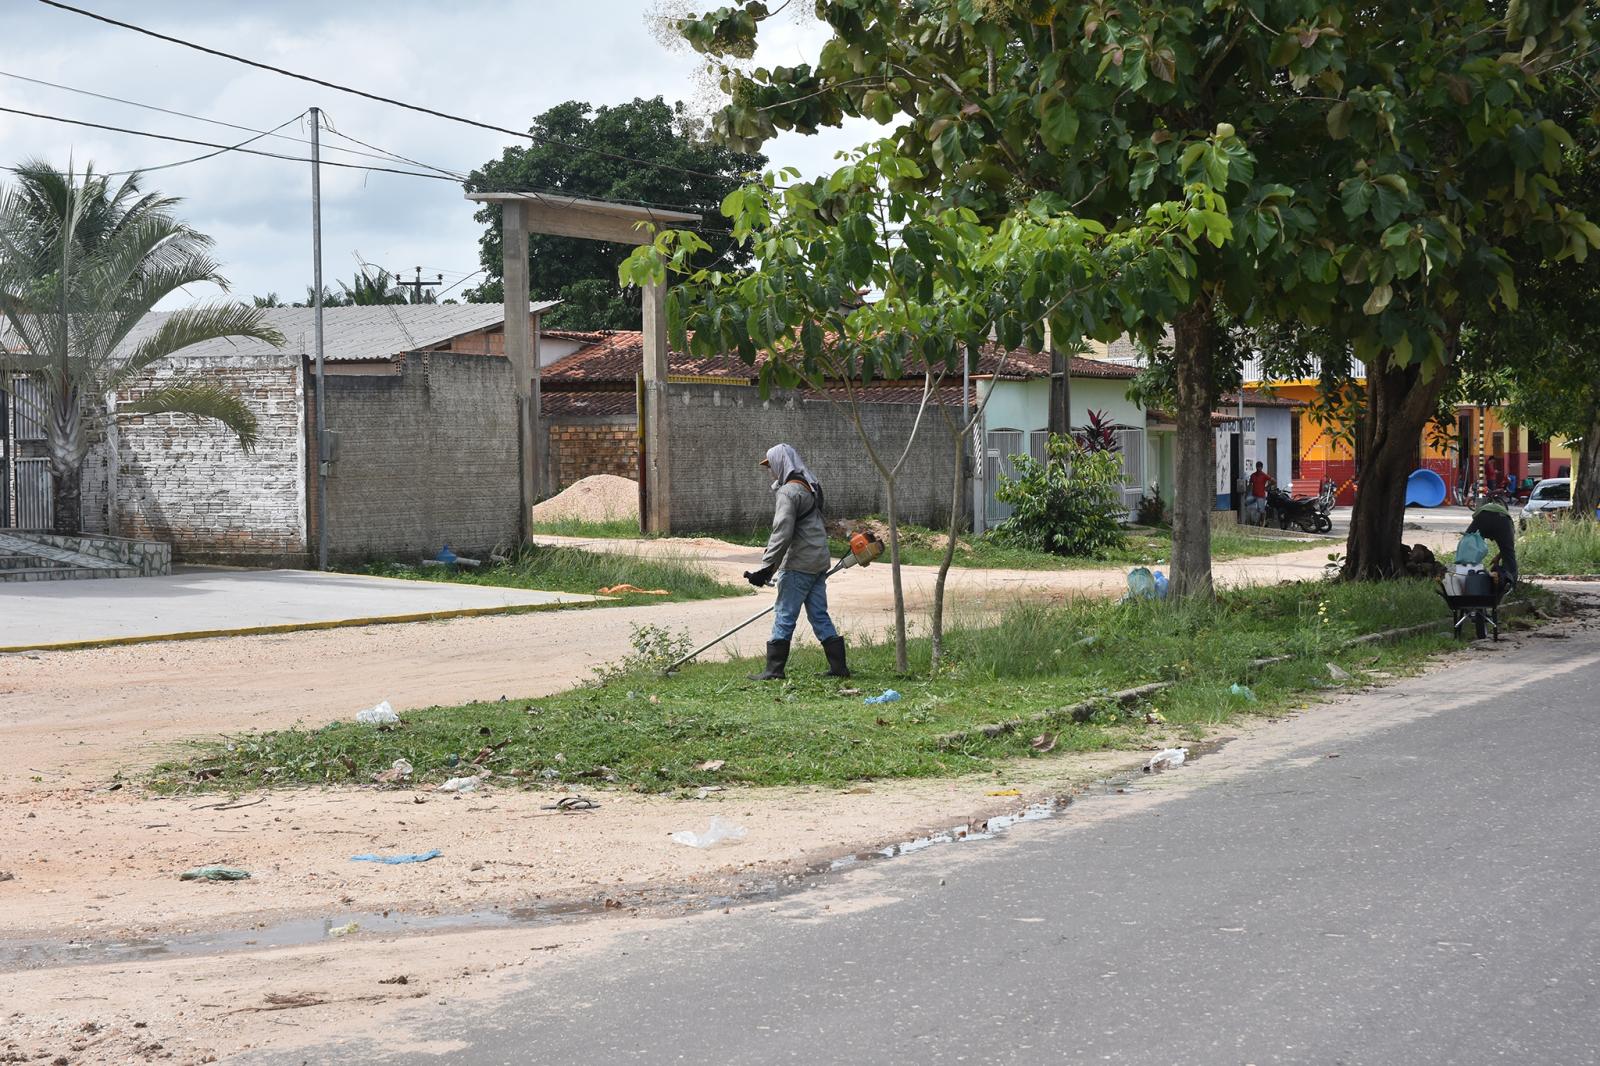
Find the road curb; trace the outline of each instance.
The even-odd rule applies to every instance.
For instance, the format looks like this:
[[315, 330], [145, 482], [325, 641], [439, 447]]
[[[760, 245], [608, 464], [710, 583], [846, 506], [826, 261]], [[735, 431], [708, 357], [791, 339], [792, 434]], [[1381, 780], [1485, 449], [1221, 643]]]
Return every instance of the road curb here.
[[380, 625], [449, 620], [459, 618], [520, 614], [588, 606], [595, 602], [594, 597], [584, 600], [567, 603], [525, 604], [456, 609], [395, 615], [368, 616], [337, 620], [202, 630], [91, 639], [87, 640], [0, 647], [0, 655], [31, 652], [87, 650], [149, 643], [190, 641], [223, 637], [295, 633]]

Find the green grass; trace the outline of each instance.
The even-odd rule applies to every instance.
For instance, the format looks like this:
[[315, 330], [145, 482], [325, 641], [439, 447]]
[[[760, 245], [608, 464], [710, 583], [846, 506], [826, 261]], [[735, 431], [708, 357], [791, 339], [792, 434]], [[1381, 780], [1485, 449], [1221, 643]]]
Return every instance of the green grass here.
[[587, 521], [579, 519], [546, 520], [536, 523], [533, 533], [548, 535], [598, 539], [630, 539], [644, 536], [637, 518], [619, 518], [602, 521]]
[[[1065, 557], [1008, 546], [990, 536], [960, 537], [952, 565], [965, 568], [1033, 570], [1062, 570], [1162, 564], [1171, 560], [1171, 529], [1136, 527], [1130, 530], [1123, 546], [1099, 557]], [[1215, 526], [1212, 533], [1212, 558], [1216, 561], [1280, 554], [1318, 546], [1306, 540], [1255, 534], [1230, 524]], [[901, 563], [910, 566], [938, 566], [942, 562], [944, 533], [915, 525], [901, 525]], [[599, 539], [628, 539], [642, 536], [635, 522], [628, 520], [597, 522], [569, 521], [540, 523], [535, 533]], [[765, 528], [742, 533], [689, 534], [693, 536], [712, 536], [730, 543], [752, 546], [765, 545], [769, 533]], [[848, 549], [845, 542], [834, 540], [830, 546], [836, 559]], [[873, 518], [874, 528], [881, 526], [880, 520]]]
[[[894, 676], [891, 649], [882, 643], [852, 649], [853, 687], [872, 695], [892, 686], [904, 695], [900, 702], [873, 706], [816, 675], [823, 665], [820, 650], [808, 645], [794, 654], [787, 683], [747, 681], [753, 661], [696, 664], [667, 679], [644, 661], [671, 652], [658, 629], [635, 642], [654, 651], [602, 681], [554, 696], [404, 712], [399, 727], [380, 730], [343, 721], [317, 729], [298, 728], [197, 745], [190, 757], [157, 768], [151, 781], [156, 790], [243, 789], [286, 784], [364, 782], [402, 756], [414, 765], [420, 784], [470, 772], [477, 757], [505, 782], [617, 785], [651, 793], [726, 782], [772, 785], [957, 774], [994, 768], [1006, 760], [1030, 756], [1029, 737], [1049, 730], [1061, 752], [1139, 746], [1174, 728], [1196, 734], [1234, 714], [1278, 709], [1330, 685], [1325, 663], [1336, 661], [1359, 679], [1365, 669], [1405, 672], [1450, 642], [1430, 635], [1387, 646], [1342, 647], [1354, 635], [1446, 617], [1430, 582], [1409, 581], [1372, 585], [1317, 582], [1229, 591], [1213, 604], [1074, 602], [1062, 607], [1018, 606], [994, 624], [960, 624], [948, 635], [949, 661], [930, 677], [927, 641], [913, 642], [913, 676]], [[1035, 715], [1108, 692], [1153, 681], [1176, 683], [1155, 701], [1167, 725], [1145, 726], [1144, 712], [1099, 711], [1085, 722], [1064, 717], [1011, 734], [947, 742], [943, 736], [991, 722]], [[1295, 660], [1252, 672], [1251, 659], [1293, 653]], [[1254, 702], [1230, 693], [1235, 682], [1251, 686]], [[723, 760], [720, 770], [696, 769], [707, 760]]]
[[627, 583], [643, 589], [668, 589], [670, 597], [629, 594], [616, 598], [618, 604], [694, 600], [748, 594], [750, 590], [720, 582], [705, 564], [691, 558], [648, 558], [623, 554], [592, 552], [570, 548], [533, 546], [525, 549], [508, 563], [465, 569], [414, 566], [392, 562], [377, 562], [353, 571], [367, 575], [479, 585], [514, 587], [544, 591], [593, 594], [601, 588]]
[[1573, 520], [1563, 519], [1550, 524], [1541, 522], [1532, 524], [1518, 539], [1516, 554], [1521, 572], [1526, 575], [1600, 575], [1600, 522], [1589, 520]]

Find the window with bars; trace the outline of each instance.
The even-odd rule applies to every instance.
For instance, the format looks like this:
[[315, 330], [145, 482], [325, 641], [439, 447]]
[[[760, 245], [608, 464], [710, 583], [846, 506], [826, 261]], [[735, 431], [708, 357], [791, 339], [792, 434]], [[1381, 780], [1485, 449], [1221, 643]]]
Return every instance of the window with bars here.
[[1123, 465], [1124, 501], [1130, 512], [1136, 511], [1140, 500], [1144, 496], [1146, 453], [1144, 428], [1124, 427], [1116, 430], [1116, 438]]

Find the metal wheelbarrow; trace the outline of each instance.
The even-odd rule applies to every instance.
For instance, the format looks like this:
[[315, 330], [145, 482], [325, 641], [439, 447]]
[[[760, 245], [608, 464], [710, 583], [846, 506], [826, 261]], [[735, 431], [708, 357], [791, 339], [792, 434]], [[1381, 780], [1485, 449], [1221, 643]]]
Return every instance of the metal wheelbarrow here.
[[1465, 624], [1470, 620], [1473, 625], [1476, 639], [1499, 638], [1498, 609], [1512, 583], [1504, 580], [1496, 582], [1484, 575], [1485, 580], [1468, 583], [1474, 586], [1459, 594], [1446, 593], [1441, 582], [1439, 592], [1453, 616], [1453, 631], [1459, 639]]

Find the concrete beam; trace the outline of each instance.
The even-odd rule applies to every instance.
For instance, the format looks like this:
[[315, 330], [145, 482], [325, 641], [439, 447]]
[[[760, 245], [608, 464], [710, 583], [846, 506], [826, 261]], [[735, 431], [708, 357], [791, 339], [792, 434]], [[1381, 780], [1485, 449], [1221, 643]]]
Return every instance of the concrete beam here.
[[640, 514], [644, 532], [671, 533], [670, 465], [667, 398], [669, 367], [665, 304], [665, 282], [646, 285], [643, 294], [643, 442], [645, 457], [644, 485], [645, 511]]
[[519, 506], [518, 529], [521, 541], [526, 542], [531, 532], [531, 508], [538, 497], [539, 441], [538, 432], [540, 413], [534, 402], [533, 376], [537, 373], [530, 333], [530, 297], [526, 207], [523, 203], [514, 201], [503, 204], [503, 270], [505, 354], [511, 364], [515, 383], [519, 446]]

